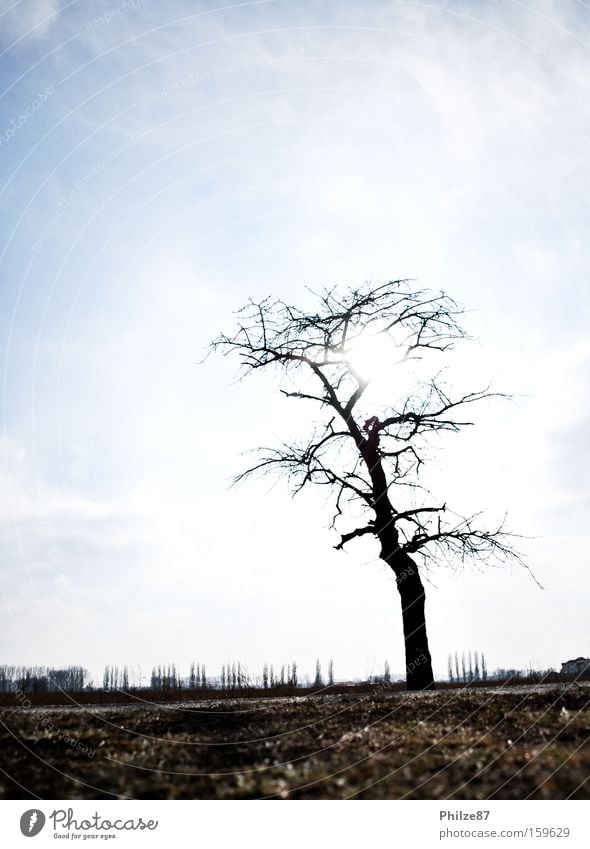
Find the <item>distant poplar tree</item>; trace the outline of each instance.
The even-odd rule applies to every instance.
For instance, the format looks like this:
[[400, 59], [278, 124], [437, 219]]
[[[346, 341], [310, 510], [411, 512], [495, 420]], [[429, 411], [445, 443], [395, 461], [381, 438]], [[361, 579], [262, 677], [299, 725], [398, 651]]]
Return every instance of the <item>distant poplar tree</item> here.
[[454, 654], [455, 672], [455, 680], [458, 681], [460, 680], [459, 662], [459, 658], [456, 650]]
[[333, 686], [334, 682], [334, 676], [333, 659], [330, 659], [328, 669], [328, 684]]
[[461, 661], [462, 665], [462, 678], [463, 682], [467, 682], [467, 670], [466, 665], [465, 654], [463, 651], [462, 653]]
[[453, 654], [449, 653], [448, 658], [448, 678], [451, 683], [453, 682], [453, 662], [452, 655]]
[[315, 672], [314, 687], [318, 688], [323, 686], [323, 682], [322, 678], [320, 661], [317, 658], [316, 663]]
[[488, 677], [487, 667], [486, 664], [485, 655], [482, 651], [481, 659], [482, 675], [482, 680], [486, 681]]
[[389, 662], [386, 658], [384, 665], [384, 674], [383, 678], [384, 682], [388, 684], [391, 683], [391, 675]]

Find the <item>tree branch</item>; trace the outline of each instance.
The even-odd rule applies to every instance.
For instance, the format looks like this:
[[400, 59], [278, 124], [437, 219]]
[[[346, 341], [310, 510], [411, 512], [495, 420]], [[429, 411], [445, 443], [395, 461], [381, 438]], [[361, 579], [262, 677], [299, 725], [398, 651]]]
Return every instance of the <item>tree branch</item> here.
[[358, 528], [351, 532], [342, 535], [339, 543], [333, 547], [337, 550], [342, 550], [345, 544], [355, 538], [369, 534], [375, 534], [375, 526], [371, 524], [361, 528]]

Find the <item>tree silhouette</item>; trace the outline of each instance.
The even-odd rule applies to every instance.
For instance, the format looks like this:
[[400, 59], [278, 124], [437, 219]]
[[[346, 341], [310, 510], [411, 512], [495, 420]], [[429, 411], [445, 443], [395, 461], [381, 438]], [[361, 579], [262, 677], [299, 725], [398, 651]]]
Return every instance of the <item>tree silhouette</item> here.
[[323, 687], [323, 682], [320, 662], [318, 658], [316, 661], [314, 684], [314, 688], [319, 688]]
[[[394, 280], [381, 285], [370, 284], [310, 294], [316, 299], [313, 308], [303, 310], [279, 300], [250, 301], [238, 314], [238, 326], [231, 335], [222, 334], [211, 343], [211, 349], [240, 357], [243, 377], [262, 369], [279, 368], [289, 385], [281, 390], [286, 397], [315, 404], [320, 418], [307, 438], [260, 451], [256, 463], [235, 479], [240, 482], [251, 475], [276, 472], [289, 478], [295, 494], [310, 484], [327, 487], [333, 493], [333, 527], [346, 514], [358, 525], [342, 534], [337, 550], [358, 537], [371, 536], [378, 540], [381, 557], [393, 572], [401, 601], [408, 689], [425, 689], [434, 686], [425, 619], [425, 594], [418, 564], [434, 564], [443, 559], [518, 558], [502, 525], [491, 530], [479, 528], [477, 513], [466, 517], [452, 512], [442, 503], [431, 502], [431, 494], [420, 482], [419, 473], [430, 438], [465, 428], [464, 408], [495, 395], [488, 388], [462, 393], [448, 387], [436, 362], [427, 378], [417, 378], [411, 391], [400, 387], [414, 360], [429, 364], [467, 336], [459, 323], [463, 312], [450, 297], [418, 289], [408, 280]], [[364, 366], [372, 357], [381, 375], [386, 368], [390, 378], [386, 397], [375, 398], [373, 368]]]
[[450, 652], [448, 655], [448, 680], [452, 683], [454, 679], [453, 672], [453, 668], [452, 655]]
[[477, 681], [478, 680], [480, 679], [479, 656], [478, 652], [476, 650], [474, 653], [474, 677]]

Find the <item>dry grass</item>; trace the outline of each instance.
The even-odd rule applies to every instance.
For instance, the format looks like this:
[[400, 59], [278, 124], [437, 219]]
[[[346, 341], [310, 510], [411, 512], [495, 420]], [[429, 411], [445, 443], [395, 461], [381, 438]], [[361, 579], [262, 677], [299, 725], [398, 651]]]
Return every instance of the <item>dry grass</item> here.
[[0, 794], [5, 798], [115, 798], [349, 798], [590, 798], [590, 686], [567, 685], [516, 690], [445, 690], [429, 694], [377, 693], [192, 702], [153, 705], [68, 708], [20, 708], [2, 713], [1, 737], [4, 776], [0, 774]]

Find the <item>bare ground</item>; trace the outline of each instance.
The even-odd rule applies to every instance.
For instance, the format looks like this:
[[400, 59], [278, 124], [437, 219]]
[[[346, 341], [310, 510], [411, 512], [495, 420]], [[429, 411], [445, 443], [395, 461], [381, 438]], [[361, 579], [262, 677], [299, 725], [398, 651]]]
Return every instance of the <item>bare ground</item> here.
[[0, 714], [1, 798], [77, 799], [82, 798], [331, 798], [522, 799], [590, 798], [590, 685], [571, 685], [479, 690], [446, 690], [425, 694], [377, 692], [361, 695], [334, 695], [153, 704], [3, 709]]

